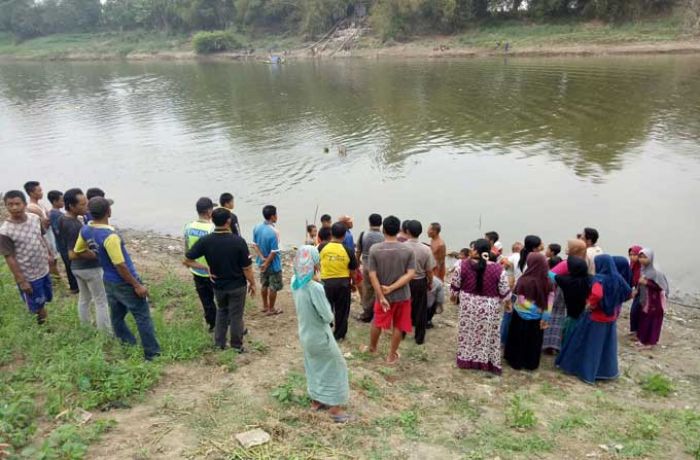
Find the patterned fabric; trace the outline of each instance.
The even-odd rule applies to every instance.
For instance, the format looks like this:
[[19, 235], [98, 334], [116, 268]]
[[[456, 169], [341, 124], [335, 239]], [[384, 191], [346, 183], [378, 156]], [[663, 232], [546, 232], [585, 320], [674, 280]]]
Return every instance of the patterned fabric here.
[[463, 286], [459, 293], [459, 313], [457, 361], [457, 367], [468, 369], [479, 369], [497, 373], [501, 373], [500, 324], [502, 310], [500, 301], [511, 293], [506, 273], [497, 264], [489, 264], [484, 275], [484, 292], [492, 295], [477, 295], [472, 293], [476, 284], [476, 274], [472, 265], [463, 263], [462, 269], [453, 271], [452, 286]]
[[291, 286], [292, 290], [297, 290], [305, 286], [313, 277], [315, 273], [315, 268], [320, 262], [320, 256], [318, 250], [314, 247], [310, 245], [300, 247], [295, 257], [293, 265], [294, 275], [291, 282]]
[[545, 330], [542, 349], [551, 349], [559, 351], [561, 349], [564, 321], [566, 317], [566, 306], [562, 290], [559, 288], [556, 292], [553, 308], [551, 314], [551, 319], [549, 322], [549, 327]]
[[0, 235], [4, 236], [12, 241], [14, 249], [13, 253], [25, 278], [30, 282], [37, 280], [46, 276], [49, 272], [48, 259], [49, 254], [43, 241], [42, 234], [41, 221], [39, 217], [34, 214], [26, 213], [27, 221], [20, 223], [5, 221], [0, 228]]
[[[452, 292], [460, 291], [465, 293], [476, 294], [477, 277], [476, 266], [476, 261], [469, 259], [464, 259], [460, 264], [460, 268], [454, 271], [453, 279], [451, 284]], [[482, 293], [479, 295], [487, 297], [497, 297], [504, 298], [505, 296], [500, 293], [500, 283], [503, 277], [503, 268], [498, 264], [489, 262], [483, 275]]]

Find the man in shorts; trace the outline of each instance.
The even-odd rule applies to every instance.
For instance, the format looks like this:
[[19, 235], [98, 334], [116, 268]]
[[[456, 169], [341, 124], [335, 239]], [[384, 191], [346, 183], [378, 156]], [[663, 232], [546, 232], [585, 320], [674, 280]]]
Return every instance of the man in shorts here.
[[416, 259], [413, 251], [410, 246], [398, 242], [397, 237], [401, 224], [400, 220], [394, 216], [388, 216], [383, 221], [384, 242], [375, 244], [371, 247], [369, 255], [369, 274], [376, 296], [374, 307], [374, 321], [371, 328], [370, 343], [367, 352], [376, 353], [379, 339], [383, 330], [393, 329], [392, 334], [389, 354], [386, 360], [388, 364], [395, 364], [399, 358], [398, 349], [403, 333], [408, 333], [412, 331], [411, 310], [411, 301], [409, 283], [414, 278], [416, 269]]
[[51, 208], [40, 201], [44, 198], [43, 189], [38, 181], [29, 181], [24, 184], [25, 191], [29, 200], [25, 211], [36, 215], [40, 218], [45, 239], [49, 246], [49, 251], [52, 257], [49, 268], [51, 274], [56, 278], [60, 278], [60, 274], [57, 265], [57, 259], [59, 255], [56, 245], [55, 237], [51, 231], [47, 231], [50, 227], [49, 213]]
[[269, 316], [282, 313], [282, 311], [275, 309], [275, 304], [277, 296], [277, 292], [283, 288], [282, 269], [279, 245], [279, 233], [275, 227], [277, 220], [277, 211], [275, 206], [270, 205], [266, 205], [263, 209], [264, 222], [256, 225], [253, 231], [253, 243], [254, 249], [257, 254], [256, 262], [259, 268], [261, 285], [261, 292], [263, 303], [263, 313]]
[[49, 272], [49, 267], [53, 257], [49, 250], [49, 246], [44, 236], [45, 230], [39, 217], [34, 214], [26, 212], [27, 202], [25, 195], [21, 191], [13, 190], [8, 192], [2, 197], [10, 217], [0, 227], [0, 252], [5, 258], [7, 264], [14, 277], [23, 299], [31, 313], [36, 314], [38, 323], [43, 325], [47, 316], [45, 304], [52, 301], [52, 287]]

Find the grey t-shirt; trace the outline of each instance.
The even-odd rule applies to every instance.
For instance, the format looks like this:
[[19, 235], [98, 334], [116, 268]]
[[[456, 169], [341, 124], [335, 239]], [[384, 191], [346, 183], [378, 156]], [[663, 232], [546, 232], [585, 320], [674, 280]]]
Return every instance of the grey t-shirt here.
[[[397, 242], [381, 242], [373, 245], [370, 250], [369, 255], [369, 271], [375, 271], [381, 285], [387, 286], [393, 283], [406, 273], [410, 269], [416, 269], [415, 255], [410, 246]], [[410, 299], [410, 288], [407, 283], [405, 286], [393, 292], [386, 296], [388, 301], [392, 303]]]
[[361, 260], [362, 264], [367, 264], [370, 250], [373, 245], [379, 243], [384, 242], [384, 236], [382, 232], [375, 230], [370, 230], [361, 234], [357, 244], [361, 247]]
[[[74, 249], [77, 240], [83, 224], [77, 219], [67, 215], [61, 216], [58, 224], [59, 230], [59, 237], [67, 250], [70, 251]], [[99, 259], [90, 260], [84, 259], [77, 259], [72, 261], [71, 262], [71, 269], [75, 270], [101, 268]]]
[[421, 279], [425, 278], [428, 272], [433, 270], [436, 264], [432, 251], [429, 246], [419, 242], [417, 239], [409, 239], [406, 243], [414, 252], [416, 259], [416, 271], [414, 279]]

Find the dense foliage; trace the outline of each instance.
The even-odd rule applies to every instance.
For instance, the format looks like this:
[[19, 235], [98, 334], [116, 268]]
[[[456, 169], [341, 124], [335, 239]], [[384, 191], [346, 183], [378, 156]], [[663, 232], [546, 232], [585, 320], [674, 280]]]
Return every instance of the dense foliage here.
[[195, 34], [192, 39], [193, 49], [199, 54], [205, 54], [217, 52], [235, 50], [243, 47], [229, 31], [203, 31]]
[[294, 0], [14, 0], [0, 0], [0, 30], [12, 32], [18, 39], [22, 39], [60, 32], [87, 32], [99, 30], [123, 30], [140, 29], [179, 32], [220, 30], [235, 27], [246, 32], [265, 31], [277, 33], [299, 33], [308, 38], [320, 36], [330, 29], [338, 20], [349, 17], [369, 15], [372, 25], [379, 35], [385, 38], [400, 38], [422, 32], [450, 32], [461, 29], [475, 22], [496, 18], [528, 18], [535, 19], [588, 18], [614, 21], [639, 18], [643, 16], [667, 12], [677, 6], [688, 8], [698, 7], [697, 0]]

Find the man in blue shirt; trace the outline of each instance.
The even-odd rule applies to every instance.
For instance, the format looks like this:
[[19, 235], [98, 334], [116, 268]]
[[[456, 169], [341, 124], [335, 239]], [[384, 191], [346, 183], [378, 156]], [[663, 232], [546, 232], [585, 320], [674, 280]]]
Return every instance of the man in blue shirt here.
[[355, 253], [355, 247], [354, 238], [350, 230], [353, 228], [353, 218], [348, 215], [343, 215], [337, 220], [342, 223], [346, 226], [347, 230], [343, 243], [344, 246], [348, 248], [351, 252]]
[[256, 262], [259, 268], [261, 284], [261, 291], [263, 303], [263, 312], [267, 315], [275, 315], [283, 312], [275, 309], [275, 304], [278, 291], [283, 288], [282, 269], [279, 245], [279, 233], [275, 227], [277, 220], [277, 211], [275, 206], [267, 205], [263, 209], [264, 222], [255, 226], [253, 233], [253, 243], [254, 249], [257, 254]]

